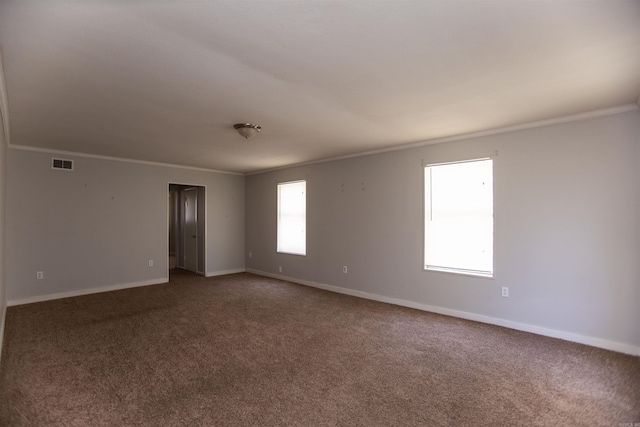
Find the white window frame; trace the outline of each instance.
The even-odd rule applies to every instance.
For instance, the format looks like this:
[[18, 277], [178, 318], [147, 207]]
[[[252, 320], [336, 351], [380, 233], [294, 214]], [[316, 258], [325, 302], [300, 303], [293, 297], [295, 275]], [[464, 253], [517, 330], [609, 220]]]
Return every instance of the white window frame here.
[[[306, 256], [306, 180], [291, 181], [278, 183], [277, 188], [277, 252], [287, 254]], [[297, 211], [293, 213], [302, 217], [302, 222], [298, 217], [298, 224], [295, 224], [295, 217], [292, 221], [288, 221], [283, 217], [282, 196], [283, 190], [288, 186], [300, 186], [301, 183], [304, 196], [303, 206], [297, 206]], [[291, 242], [292, 234], [300, 233], [297, 242]]]
[[[425, 271], [436, 271], [490, 278], [494, 277], [494, 210], [493, 167], [493, 160], [489, 157], [469, 160], [444, 163], [427, 164], [424, 168], [424, 234], [423, 258]], [[485, 220], [484, 236], [477, 239], [471, 246], [479, 255], [475, 258], [465, 258], [462, 254], [458, 260], [453, 261], [451, 255], [447, 256], [433, 255], [433, 251], [441, 247], [446, 254], [444, 239], [436, 240], [430, 239], [431, 233], [442, 233], [448, 236], [455, 242], [455, 233], [447, 234], [442, 214], [437, 220], [438, 211], [435, 219], [432, 207], [434, 201], [432, 197], [434, 193], [438, 196], [437, 190], [433, 191], [432, 173], [435, 168], [444, 166], [468, 164], [473, 162], [486, 162], [490, 168], [490, 190], [489, 195], [485, 194], [481, 199], [484, 203], [485, 213], [483, 219], [481, 215], [468, 221], [460, 220], [460, 224], [470, 226], [475, 221], [480, 224]], [[487, 235], [488, 222], [486, 206], [489, 202], [486, 197], [490, 197], [490, 239]], [[483, 186], [487, 184], [483, 182]]]

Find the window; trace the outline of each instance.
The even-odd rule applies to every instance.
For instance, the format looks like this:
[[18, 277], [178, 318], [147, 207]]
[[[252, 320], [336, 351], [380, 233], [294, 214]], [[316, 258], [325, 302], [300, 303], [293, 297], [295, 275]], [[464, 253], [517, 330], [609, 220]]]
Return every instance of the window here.
[[445, 271], [489, 277], [493, 277], [493, 165], [491, 159], [479, 159], [464, 162], [426, 165], [425, 170], [425, 216], [424, 257], [425, 269]]
[[278, 209], [277, 232], [277, 252], [286, 253], [300, 255], [306, 255], [306, 181], [296, 181], [278, 184]]

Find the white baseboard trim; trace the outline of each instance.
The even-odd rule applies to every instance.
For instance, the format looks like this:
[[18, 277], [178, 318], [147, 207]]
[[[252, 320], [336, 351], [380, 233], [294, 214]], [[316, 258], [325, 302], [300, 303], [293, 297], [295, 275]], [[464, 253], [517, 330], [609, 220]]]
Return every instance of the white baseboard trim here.
[[[118, 290], [165, 283], [169, 281], [166, 277], [144, 281], [113, 285], [103, 287], [77, 290], [73, 291], [36, 296], [11, 300], [7, 301], [7, 306], [14, 306], [27, 304], [71, 297]], [[236, 269], [232, 269], [219, 271], [209, 273], [204, 277], [211, 277], [245, 272], [245, 268], [240, 268]]]
[[316, 282], [309, 281], [252, 269], [246, 269], [246, 272], [267, 277], [283, 280], [299, 284], [348, 295], [420, 310], [450, 316], [504, 327], [517, 330], [592, 346], [640, 357], [640, 346], [617, 342], [538, 326], [472, 313], [424, 304], [406, 300], [384, 296]]
[[13, 306], [34, 303], [85, 295], [112, 291], [138, 287], [160, 284], [169, 282], [167, 278], [158, 278], [145, 281], [112, 285], [96, 288], [82, 289], [73, 291], [50, 294], [11, 300], [7, 301], [7, 306]]
[[231, 269], [218, 271], [207, 273], [208, 274], [204, 277], [212, 277], [225, 275], [232, 274], [242, 273], [246, 271], [244, 268], [238, 268], [236, 269]]

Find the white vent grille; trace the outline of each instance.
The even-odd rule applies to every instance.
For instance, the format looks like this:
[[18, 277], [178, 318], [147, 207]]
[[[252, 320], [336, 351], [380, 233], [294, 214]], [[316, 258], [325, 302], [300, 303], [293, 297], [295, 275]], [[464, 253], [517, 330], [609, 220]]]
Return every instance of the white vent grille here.
[[57, 169], [73, 171], [73, 160], [54, 158], [52, 158], [52, 169]]

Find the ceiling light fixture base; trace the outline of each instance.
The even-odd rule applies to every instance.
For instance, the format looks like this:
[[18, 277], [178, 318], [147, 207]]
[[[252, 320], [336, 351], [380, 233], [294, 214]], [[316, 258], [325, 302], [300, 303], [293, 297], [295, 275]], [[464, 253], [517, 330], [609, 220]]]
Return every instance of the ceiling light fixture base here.
[[261, 126], [249, 123], [238, 123], [233, 126], [240, 135], [246, 139], [248, 139], [258, 134], [261, 130]]

